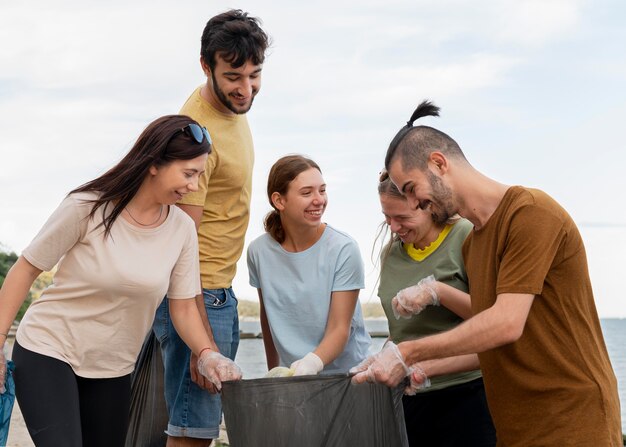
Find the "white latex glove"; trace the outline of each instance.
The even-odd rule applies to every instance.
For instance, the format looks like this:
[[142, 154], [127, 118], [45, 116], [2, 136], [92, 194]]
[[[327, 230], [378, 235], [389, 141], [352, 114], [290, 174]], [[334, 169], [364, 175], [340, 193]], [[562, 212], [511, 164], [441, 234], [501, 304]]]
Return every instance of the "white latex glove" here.
[[6, 391], [5, 387], [5, 383], [7, 370], [7, 361], [6, 357], [4, 353], [4, 347], [3, 345], [0, 349], [0, 394], [2, 394]]
[[234, 380], [240, 380], [242, 376], [242, 371], [232, 360], [215, 351], [206, 350], [201, 353], [201, 355], [198, 361], [198, 371], [212, 383], [213, 383], [218, 391], [221, 390], [221, 384], [223, 381]]
[[324, 364], [322, 360], [314, 352], [310, 352], [301, 359], [295, 361], [290, 365], [290, 369], [294, 370], [294, 376], [311, 375], [316, 375], [324, 368]]
[[427, 376], [423, 369], [420, 367], [418, 363], [416, 363], [410, 367], [410, 373], [408, 376], [409, 381], [408, 385], [404, 388], [404, 394], [412, 396], [416, 394], [418, 390], [422, 390], [431, 386], [430, 380]]
[[413, 315], [419, 314], [423, 309], [430, 305], [438, 306], [440, 303], [435, 288], [436, 281], [433, 274], [419, 281], [416, 285], [405, 288], [398, 292], [391, 302], [393, 312], [396, 319], [403, 318], [409, 318]]
[[396, 344], [391, 341], [387, 341], [380, 352], [369, 357], [355, 367], [350, 369], [350, 373], [355, 374], [351, 381], [354, 383], [374, 382], [386, 384], [384, 385], [395, 387], [411, 372], [405, 363], [403, 358]]

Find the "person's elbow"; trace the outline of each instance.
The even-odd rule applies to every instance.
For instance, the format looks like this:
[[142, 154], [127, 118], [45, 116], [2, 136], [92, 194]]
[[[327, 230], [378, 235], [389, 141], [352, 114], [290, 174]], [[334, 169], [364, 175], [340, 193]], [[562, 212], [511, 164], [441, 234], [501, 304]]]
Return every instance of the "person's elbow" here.
[[333, 339], [338, 346], [341, 346], [342, 352], [346, 345], [347, 345], [350, 334], [350, 329], [351, 329], [350, 325], [344, 326], [346, 325], [337, 325], [329, 329], [328, 334], [332, 340]]
[[534, 295], [528, 294], [500, 294], [495, 304], [491, 309], [492, 313], [492, 317], [497, 323], [497, 333], [495, 335], [498, 340], [500, 345], [508, 344], [516, 342], [522, 337], [528, 316], [534, 299]]
[[522, 337], [524, 330], [526, 319], [522, 320], [513, 315], [509, 315], [502, 319], [499, 330], [499, 340], [501, 345], [511, 344], [516, 342]]

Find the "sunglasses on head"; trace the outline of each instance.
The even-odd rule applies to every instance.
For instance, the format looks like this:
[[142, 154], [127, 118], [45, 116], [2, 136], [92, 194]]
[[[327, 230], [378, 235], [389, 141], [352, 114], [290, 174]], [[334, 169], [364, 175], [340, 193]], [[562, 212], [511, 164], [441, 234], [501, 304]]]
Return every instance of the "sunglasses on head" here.
[[191, 136], [195, 139], [197, 143], [202, 143], [205, 137], [206, 137], [208, 144], [212, 145], [212, 141], [209, 133], [206, 128], [199, 125], [195, 123], [190, 123], [181, 129], [181, 131]]
[[385, 169], [384, 169], [380, 172], [379, 177], [379, 183], [381, 183], [387, 180], [389, 177], [388, 171]]

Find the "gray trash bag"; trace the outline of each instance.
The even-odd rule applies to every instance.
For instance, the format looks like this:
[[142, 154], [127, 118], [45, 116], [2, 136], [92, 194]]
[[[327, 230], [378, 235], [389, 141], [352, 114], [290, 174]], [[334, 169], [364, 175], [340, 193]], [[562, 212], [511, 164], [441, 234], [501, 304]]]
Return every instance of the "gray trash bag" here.
[[281, 378], [266, 378], [223, 383], [222, 403], [228, 437], [231, 447], [267, 447], [286, 446], [309, 447], [344, 447], [348, 446], [371, 447], [408, 447], [402, 404], [402, 392], [400, 388], [394, 390], [382, 385], [369, 383], [358, 385], [351, 384], [349, 375], [304, 376]]
[[125, 447], [162, 447], [166, 444], [167, 436], [164, 431], [167, 427], [169, 418], [164, 397], [164, 369], [159, 342], [151, 330], [144, 342], [131, 378], [131, 396], [130, 421], [126, 439]]

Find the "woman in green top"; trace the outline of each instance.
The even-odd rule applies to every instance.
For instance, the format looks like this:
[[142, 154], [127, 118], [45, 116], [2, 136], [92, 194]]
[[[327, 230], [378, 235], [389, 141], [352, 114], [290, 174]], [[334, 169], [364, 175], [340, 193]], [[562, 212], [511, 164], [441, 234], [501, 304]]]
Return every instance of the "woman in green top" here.
[[[384, 171], [380, 178], [378, 190], [385, 221], [381, 233], [383, 240], [387, 229], [391, 231], [391, 239], [381, 251], [381, 272], [378, 293], [389, 322], [390, 340], [396, 343], [448, 330], [460, 323], [471, 315], [467, 281], [461, 250], [465, 238], [473, 227], [469, 222], [460, 218], [443, 225], [434, 222], [429, 210], [412, 209]], [[477, 357], [473, 354], [454, 358], [423, 362], [412, 367], [420, 374], [411, 374], [413, 384], [407, 390], [411, 395], [404, 395], [403, 402], [408, 439], [411, 446], [494, 446], [497, 441], [488, 408]], [[453, 364], [458, 373], [439, 375], [439, 371]], [[423, 379], [429, 377], [430, 387], [416, 384]]]

